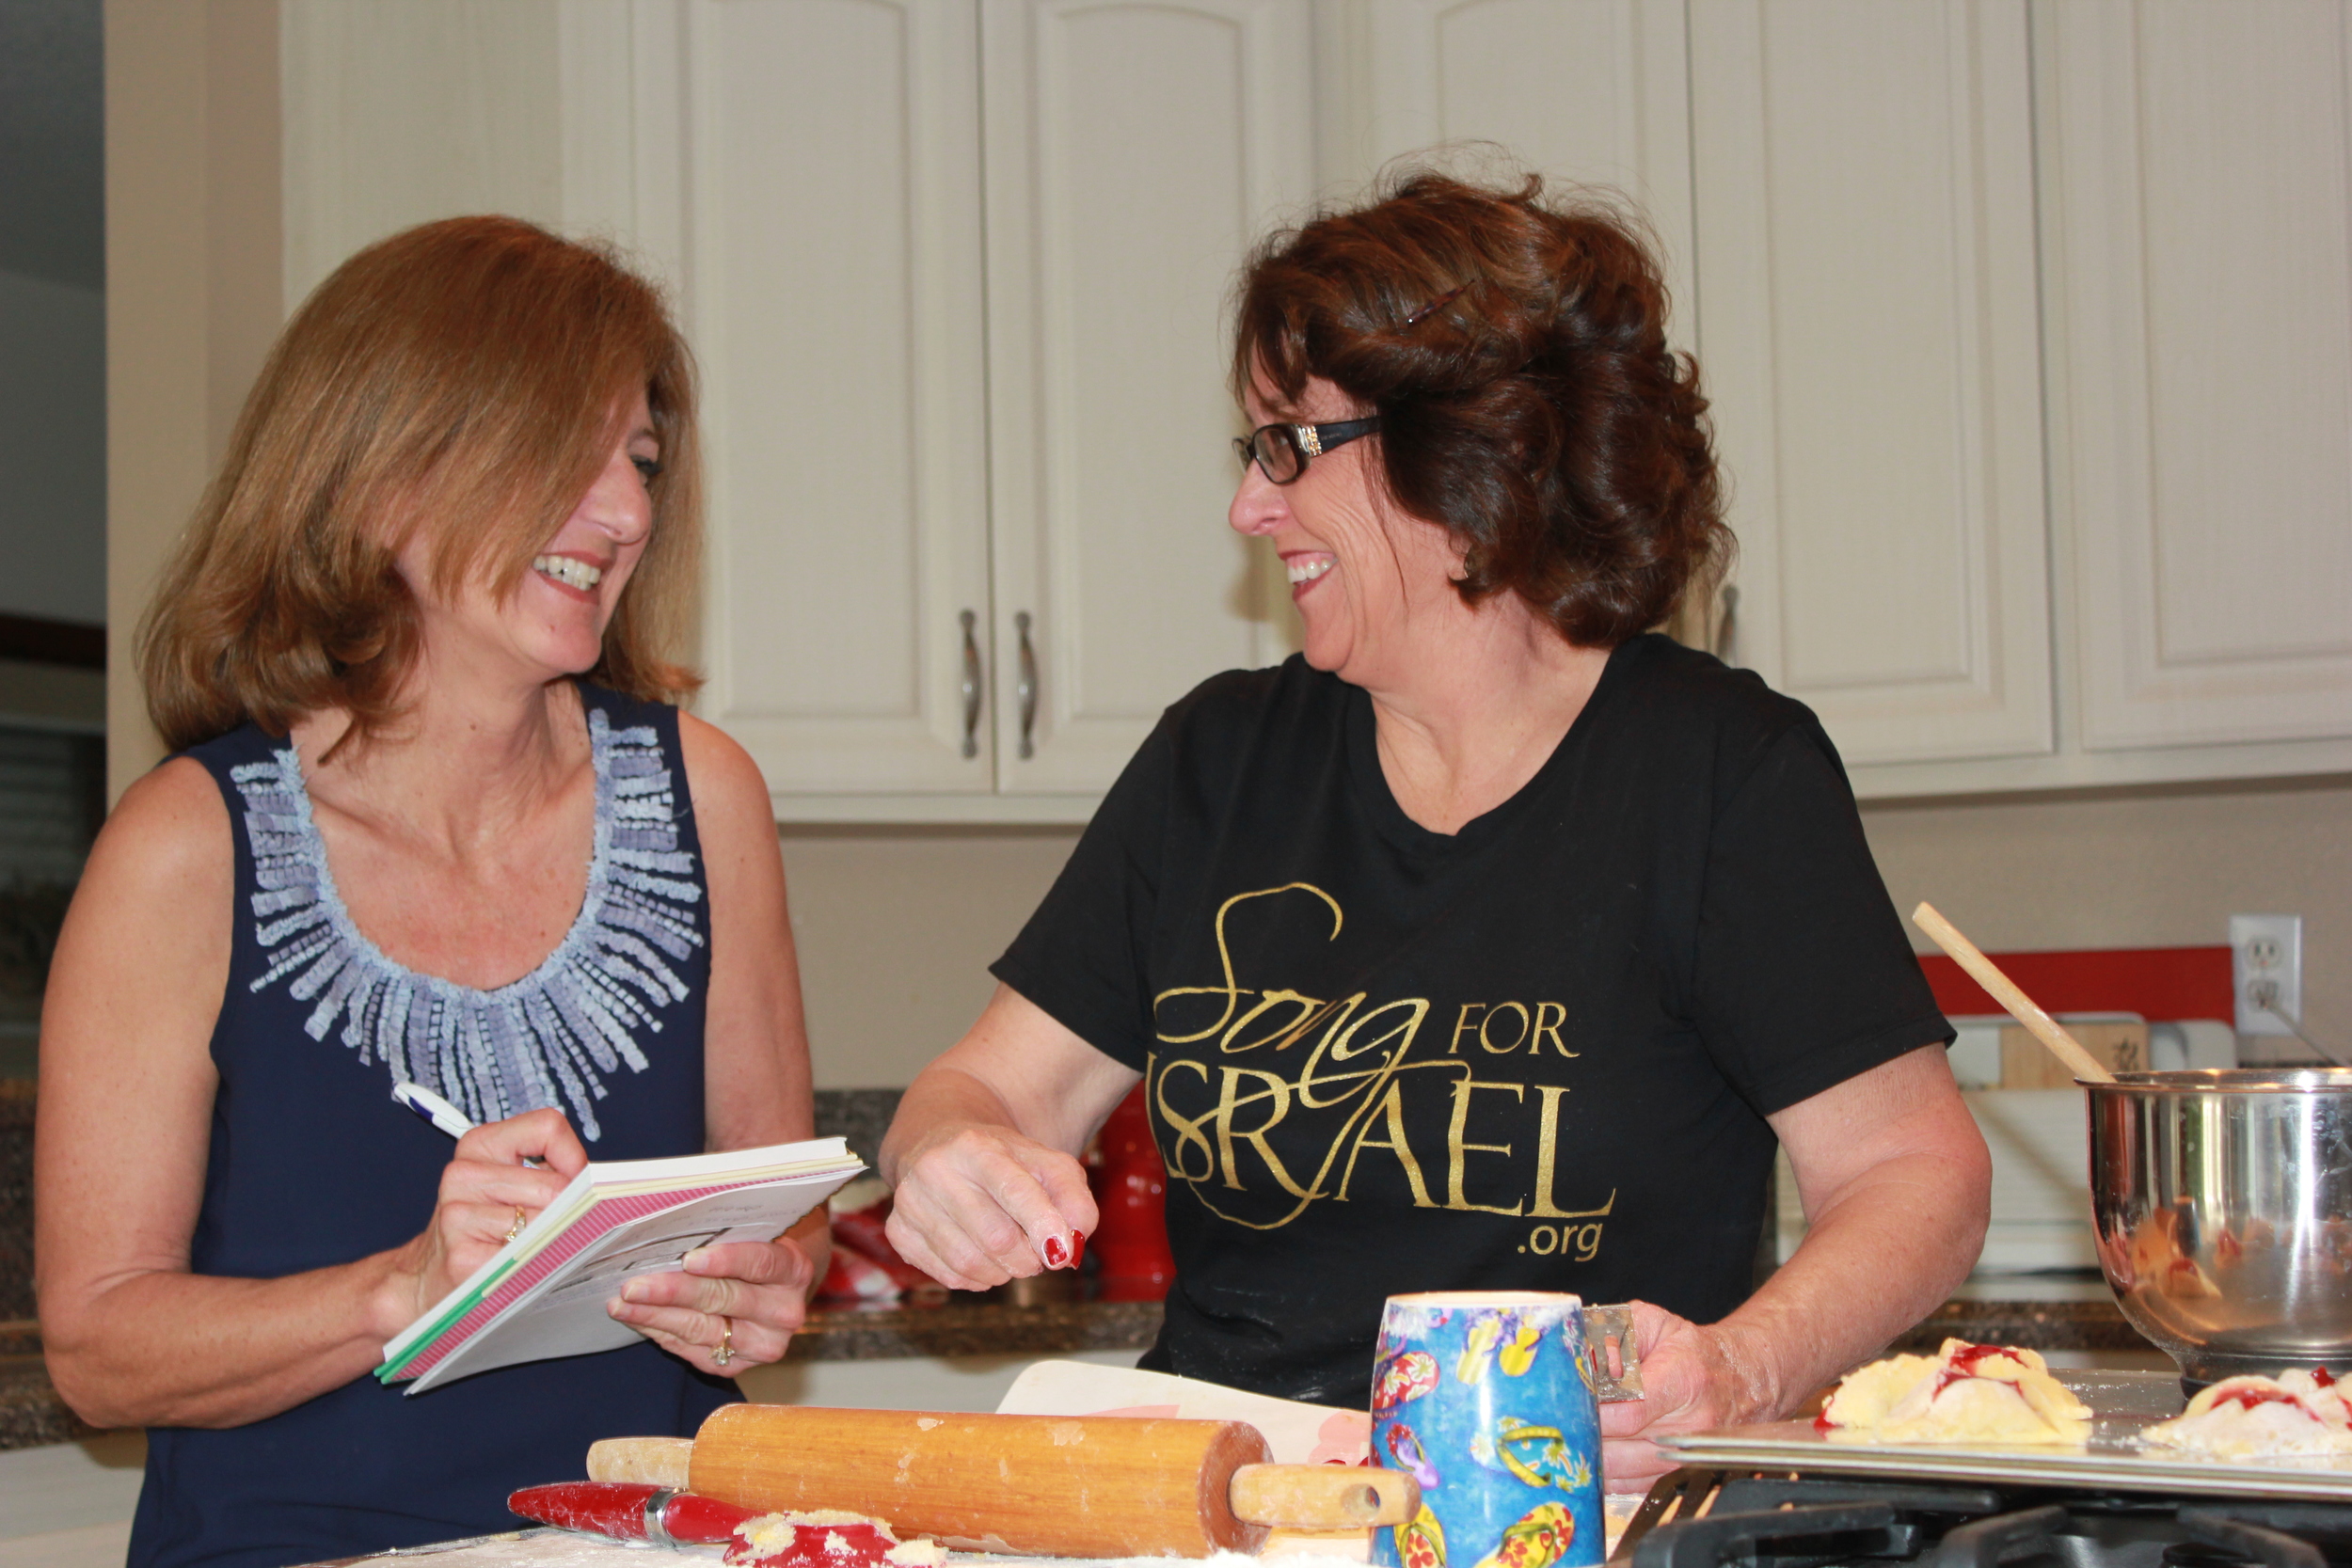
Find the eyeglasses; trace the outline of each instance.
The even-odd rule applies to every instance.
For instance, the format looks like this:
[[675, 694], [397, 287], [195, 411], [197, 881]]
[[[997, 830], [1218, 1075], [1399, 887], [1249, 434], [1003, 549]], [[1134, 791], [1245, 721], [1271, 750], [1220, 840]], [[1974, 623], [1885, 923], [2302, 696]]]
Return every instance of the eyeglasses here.
[[1378, 429], [1381, 420], [1376, 416], [1346, 421], [1318, 424], [1273, 423], [1257, 428], [1249, 436], [1234, 438], [1244, 467], [1254, 461], [1270, 483], [1286, 485], [1299, 479], [1311, 459]]

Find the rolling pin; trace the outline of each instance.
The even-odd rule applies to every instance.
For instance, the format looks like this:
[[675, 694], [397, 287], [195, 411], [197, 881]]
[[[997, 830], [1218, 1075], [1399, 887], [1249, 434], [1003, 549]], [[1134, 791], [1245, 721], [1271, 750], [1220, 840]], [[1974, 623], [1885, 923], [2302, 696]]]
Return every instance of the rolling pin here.
[[707, 1497], [768, 1511], [845, 1510], [886, 1519], [902, 1540], [930, 1535], [951, 1548], [1002, 1553], [1109, 1558], [1256, 1551], [1271, 1528], [1355, 1528], [1408, 1522], [1419, 1508], [1419, 1486], [1405, 1472], [1343, 1465], [1274, 1465], [1263, 1434], [1243, 1422], [1101, 1417], [1048, 1417], [858, 1410], [738, 1403], [714, 1411], [694, 1438], [618, 1438], [596, 1442], [588, 1454], [590, 1479], [681, 1487]]

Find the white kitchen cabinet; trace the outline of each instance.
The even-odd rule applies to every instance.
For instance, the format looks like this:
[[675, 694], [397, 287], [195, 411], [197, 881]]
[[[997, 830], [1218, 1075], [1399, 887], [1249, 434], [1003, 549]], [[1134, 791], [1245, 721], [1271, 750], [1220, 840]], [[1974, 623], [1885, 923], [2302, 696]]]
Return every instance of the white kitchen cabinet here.
[[1863, 795], [1913, 796], [2352, 771], [2352, 219], [2345, 77], [2352, 10], [2343, 0], [2265, 0], [2263, 5], [2212, 6], [2195, 0], [2067, 0], [2031, 9], [2050, 520], [2056, 750], [2050, 754], [1936, 764], [1883, 763], [1852, 770]]
[[[994, 781], [979, 715], [966, 747], [962, 694], [968, 613], [976, 700], [984, 695], [989, 624], [986, 365], [977, 18], [970, 7], [843, 0], [692, 0], [679, 10], [679, 189], [686, 243], [680, 273], [686, 328], [705, 370], [710, 527], [702, 655], [709, 681], [697, 708], [750, 749], [779, 797], [812, 791], [987, 791]], [[653, 138], [665, 105], [640, 104], [641, 136]]]
[[[1427, 164], [1470, 178], [1514, 181], [1522, 170], [1540, 173], [1552, 198], [1598, 199], [1635, 214], [1653, 238], [1673, 306], [1668, 337], [1678, 350], [1695, 348], [1688, 42], [1685, 0], [1319, 0], [1316, 15], [1318, 139], [1327, 189], [1352, 197], [1368, 191], [1376, 174]], [[1711, 646], [1721, 615], [1695, 602], [1676, 615], [1671, 630]]]
[[708, 524], [699, 655], [709, 679], [697, 705], [752, 750], [775, 791], [989, 791], [994, 777], [984, 727], [968, 755], [962, 742], [961, 613], [973, 612], [976, 658], [989, 641], [986, 355], [981, 233], [977, 14], [972, 0], [566, 0], [559, 6], [466, 0], [294, 0], [285, 8], [288, 285], [298, 294], [357, 246], [401, 226], [453, 213], [503, 210], [576, 233], [609, 235], [670, 283], [702, 372]]
[[704, 657], [712, 682], [700, 708], [754, 751], [786, 816], [1084, 817], [1168, 702], [1215, 671], [1281, 657], [1288, 606], [1269, 560], [1223, 526], [1234, 473], [1218, 311], [1234, 265], [1263, 224], [1308, 193], [1307, 9], [1283, 0], [1149, 5], [1101, 0], [691, 0], [683, 12], [684, 189], [691, 234], [682, 273], [691, 333], [710, 365], [714, 536]]
[[2345, 7], [2338, 0], [2230, 8], [2182, 0], [2027, 6], [2025, 0], [1330, 0], [1316, 13], [1326, 180], [1346, 188], [1396, 154], [1441, 141], [1492, 138], [1549, 176], [1612, 183], [1640, 199], [1661, 237], [1677, 300], [1674, 338], [1699, 350], [1740, 546], [1730, 655], [1820, 712], [1863, 796], [1911, 796], [2337, 770], [2352, 766], [2352, 216], [2346, 210]]
[[489, 206], [619, 240], [671, 281], [703, 369], [710, 518], [698, 709], [753, 752], [786, 819], [1083, 819], [1167, 704], [1216, 670], [1278, 660], [1295, 641], [1279, 565], [1223, 524], [1235, 476], [1221, 308], [1236, 265], [1257, 235], [1313, 195], [1310, 0], [572, 0], [527, 6], [474, 0], [295, 0], [289, 8], [289, 264], [304, 288], [356, 245], [406, 221]]
[[1739, 545], [1736, 658], [1818, 711], [1850, 765], [2040, 753], [2053, 747], [2026, 17], [2024, 0], [1829, 0], [1791, 7], [1753, 0], [1696, 0], [1691, 10], [1693, 188], [1700, 217], [1698, 339]]
[[1557, 184], [1602, 183], [1635, 198], [1657, 233], [1677, 306], [1673, 340], [1698, 350], [1716, 423], [1740, 547], [1733, 657], [1816, 706], [1853, 763], [2047, 752], [2052, 745], [2027, 45], [2024, 0], [1852, 0], [1791, 7], [1751, 0], [1371, 0], [1324, 9], [1326, 143], [1342, 162], [1326, 172], [1345, 185], [1395, 155], [1441, 142], [1494, 140]]
[[1011, 794], [1100, 795], [1141, 743], [1164, 706], [1216, 671], [1279, 661], [1292, 646], [1288, 584], [1267, 549], [1226, 527], [1240, 422], [1226, 380], [1225, 297], [1245, 254], [1273, 220], [1295, 217], [1313, 193], [1310, 9], [1295, 0], [1198, 0], [1185, 4], [1051, 0], [991, 0], [982, 6], [992, 496], [988, 528], [994, 569], [995, 738], [998, 788]]
[[1289, 607], [1270, 561], [1222, 524], [1234, 473], [1218, 309], [1233, 267], [1261, 226], [1308, 193], [1307, 10], [1286, 0], [1209, 0], [1183, 5], [1073, 0], [691, 0], [681, 12], [682, 181], [689, 238], [681, 275], [691, 333], [709, 366], [714, 530], [703, 652], [712, 680], [700, 710], [744, 741], [767, 771], [782, 816], [1083, 817], [1172, 699], [1217, 670], [1281, 657]]
[[2055, 488], [2069, 523], [2073, 655], [2082, 686], [2082, 743], [2090, 751], [2339, 738], [2352, 735], [2352, 11], [2335, 0], [2268, 0], [2261, 6], [2216, 7], [2188, 0], [2050, 7], [2042, 35], [2053, 113], [2046, 135], [2053, 283], [2051, 356], [2060, 434]]
[[1444, 146], [1465, 153], [1458, 166], [1474, 174], [1481, 169], [1485, 144], [1545, 177], [1555, 194], [1582, 186], [1629, 197], [1655, 230], [1679, 321], [1689, 316], [1692, 247], [1689, 79], [1684, 0], [1339, 0], [1317, 12], [1319, 53], [1329, 60], [1321, 75], [1327, 175], [1343, 189], [1392, 161]]
[[1495, 140], [1552, 180], [1624, 189], [1650, 216], [1677, 300], [1672, 337], [1701, 356], [1741, 543], [1733, 657], [1820, 710], [1863, 796], [1913, 796], [2352, 770], [2352, 189], [2345, 0], [284, 0], [286, 252], [290, 301], [360, 243], [447, 212], [502, 210], [621, 239], [673, 282], [707, 375], [713, 505], [701, 711], [746, 740], [796, 819], [1082, 819], [1163, 705], [1215, 670], [1280, 657], [1295, 631], [1279, 571], [1223, 528], [1236, 421], [1224, 385], [1224, 293], [1249, 243], [1322, 195], [1351, 196], [1389, 159], [1443, 142]]

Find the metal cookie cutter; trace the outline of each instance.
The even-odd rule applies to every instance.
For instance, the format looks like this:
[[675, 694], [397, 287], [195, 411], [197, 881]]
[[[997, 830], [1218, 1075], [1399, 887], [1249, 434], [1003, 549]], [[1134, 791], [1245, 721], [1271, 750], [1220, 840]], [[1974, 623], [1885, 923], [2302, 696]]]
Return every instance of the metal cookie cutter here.
[[1631, 1306], [1624, 1304], [1581, 1307], [1586, 1370], [1597, 1399], [1602, 1403], [1636, 1401], [1644, 1398]]

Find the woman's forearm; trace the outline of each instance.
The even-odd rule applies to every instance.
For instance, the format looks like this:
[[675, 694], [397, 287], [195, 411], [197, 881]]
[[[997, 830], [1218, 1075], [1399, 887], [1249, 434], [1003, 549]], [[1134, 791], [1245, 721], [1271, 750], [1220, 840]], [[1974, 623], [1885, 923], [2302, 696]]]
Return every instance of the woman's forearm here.
[[66, 1139], [44, 1144], [44, 1192], [61, 1195], [56, 1208], [43, 1215], [39, 1285], [44, 1343], [52, 1375], [69, 1404], [95, 1425], [233, 1426], [271, 1416], [364, 1375], [379, 1362], [382, 1346], [496, 1254], [516, 1223], [545, 1207], [586, 1164], [585, 1153], [561, 1113], [545, 1108], [476, 1128], [458, 1140], [427, 1228], [406, 1243], [339, 1265], [265, 1280], [191, 1274], [184, 1244], [167, 1244], [162, 1227], [130, 1227], [119, 1237], [104, 1229], [104, 1205], [92, 1199], [87, 1144]]
[[1830, 1380], [1875, 1354], [1941, 1303], [1976, 1263], [1989, 1213], [1990, 1159], [1981, 1134], [1955, 1085], [1940, 1045], [1916, 1049], [1772, 1115], [1770, 1122], [1787, 1150], [1810, 1228], [1797, 1251], [1749, 1301], [1713, 1328], [1739, 1387], [1726, 1405], [1739, 1420], [1775, 1419]]
[[895, 1188], [901, 1184], [910, 1159], [945, 1132], [958, 1127], [1005, 1131], [1065, 1155], [1076, 1157], [1140, 1075], [1093, 1047], [1007, 985], [1000, 984], [986, 1009], [964, 1037], [923, 1069], [902, 1098], [881, 1151], [882, 1176]]
[[1975, 1264], [1985, 1230], [1984, 1172], [1980, 1144], [1973, 1160], [1965, 1149], [1921, 1151], [1885, 1161], [1856, 1180], [1815, 1218], [1797, 1251], [1749, 1301], [1720, 1323], [1732, 1359], [1748, 1380], [1752, 1419], [1778, 1418], [1826, 1384], [1874, 1354], [1944, 1302]]
[[69, 1406], [93, 1426], [229, 1427], [265, 1418], [363, 1376], [380, 1362], [382, 1346], [416, 1316], [417, 1275], [400, 1269], [397, 1251], [330, 1268], [273, 1279], [229, 1278], [159, 1270], [129, 1275], [71, 1306], [42, 1302], [43, 1347], [51, 1377]]
[[905, 1095], [880, 1153], [882, 1172], [897, 1193], [888, 1233], [907, 1260], [949, 1286], [977, 1291], [1067, 1264], [1100, 1218], [1077, 1154], [1140, 1074], [1103, 1053], [1008, 987], [1001, 986], [972, 1031], [918, 1076]]
[[939, 1130], [955, 1125], [993, 1126], [1026, 1132], [1002, 1097], [977, 1077], [951, 1066], [937, 1061], [923, 1069], [903, 1094], [879, 1154], [882, 1178], [895, 1188], [899, 1183], [907, 1158]]

